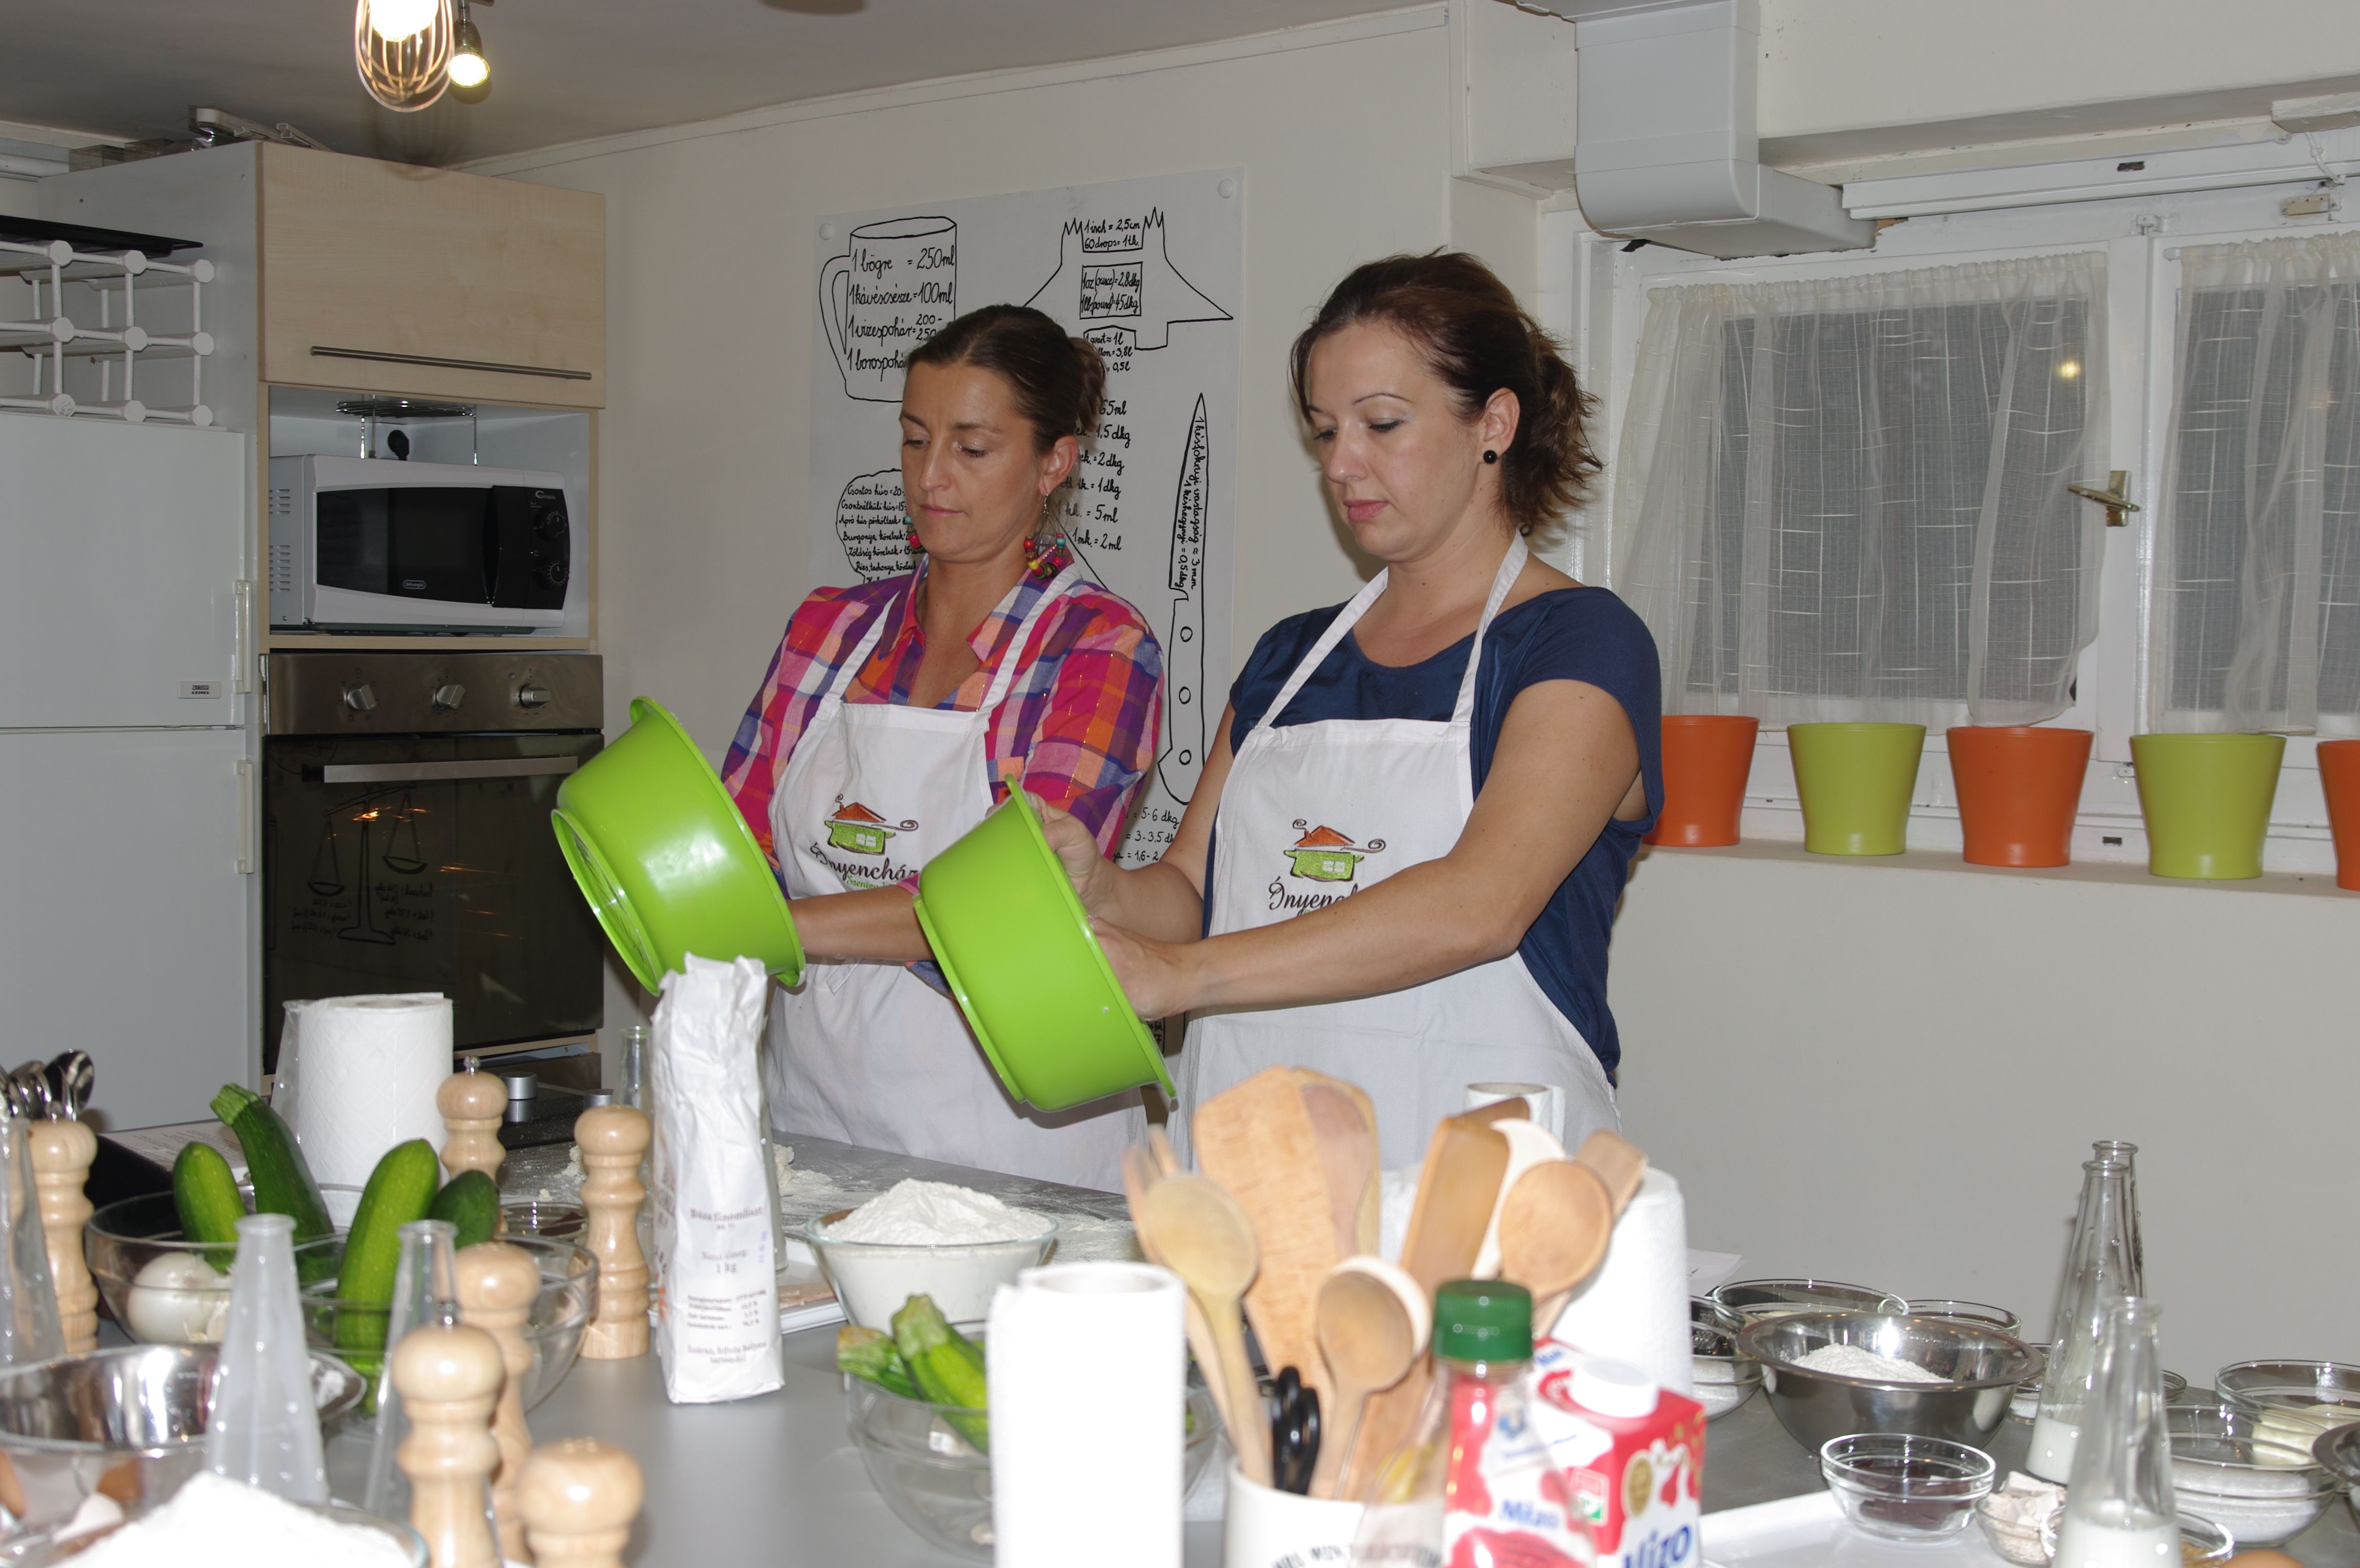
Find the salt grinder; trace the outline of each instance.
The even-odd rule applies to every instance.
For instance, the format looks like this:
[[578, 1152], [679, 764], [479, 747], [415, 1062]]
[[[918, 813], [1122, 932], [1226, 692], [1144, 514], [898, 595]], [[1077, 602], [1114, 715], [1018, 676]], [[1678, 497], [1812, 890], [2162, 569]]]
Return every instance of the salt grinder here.
[[644, 1479], [637, 1461], [624, 1449], [591, 1439], [578, 1438], [535, 1449], [525, 1465], [519, 1497], [535, 1560], [541, 1568], [622, 1568], [621, 1552], [644, 1497]]
[[485, 1488], [502, 1454], [487, 1425], [505, 1376], [500, 1348], [491, 1336], [475, 1327], [427, 1325], [411, 1330], [395, 1349], [392, 1377], [402, 1397], [410, 1429], [398, 1449], [397, 1461], [411, 1484], [410, 1524], [427, 1543], [431, 1568], [500, 1568], [500, 1554], [484, 1509]]
[[497, 1136], [508, 1106], [506, 1089], [497, 1076], [478, 1072], [475, 1057], [464, 1058], [464, 1069], [450, 1076], [436, 1092], [437, 1107], [444, 1121], [448, 1135], [440, 1157], [449, 1175], [455, 1178], [464, 1169], [479, 1169], [496, 1181], [506, 1153]]
[[649, 1347], [648, 1299], [649, 1270], [638, 1238], [637, 1217], [647, 1191], [638, 1177], [639, 1164], [652, 1133], [647, 1114], [633, 1108], [609, 1105], [588, 1109], [577, 1120], [574, 1135], [586, 1173], [580, 1194], [587, 1214], [586, 1245], [600, 1264], [596, 1315], [585, 1335], [581, 1354], [590, 1359], [624, 1359], [646, 1354]]
[[522, 1381], [533, 1365], [533, 1353], [521, 1330], [540, 1286], [539, 1271], [530, 1253], [497, 1240], [460, 1249], [455, 1256], [461, 1322], [483, 1330], [496, 1340], [505, 1364], [506, 1379], [498, 1392], [490, 1429], [498, 1445], [499, 1463], [492, 1476], [492, 1497], [502, 1556], [520, 1562], [527, 1558], [522, 1521], [517, 1508], [518, 1480], [532, 1444], [521, 1400]]
[[94, 1350], [97, 1341], [97, 1293], [84, 1260], [82, 1230], [93, 1209], [83, 1192], [87, 1175], [96, 1152], [96, 1135], [88, 1125], [74, 1120], [45, 1120], [31, 1124], [29, 1153], [49, 1262], [67, 1354]]

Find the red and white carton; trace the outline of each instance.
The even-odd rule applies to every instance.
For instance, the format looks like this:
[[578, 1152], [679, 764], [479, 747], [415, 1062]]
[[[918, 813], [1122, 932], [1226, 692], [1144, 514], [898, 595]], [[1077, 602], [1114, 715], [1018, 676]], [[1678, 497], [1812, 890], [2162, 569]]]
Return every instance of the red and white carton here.
[[1531, 1371], [1531, 1416], [1536, 1434], [1548, 1450], [1555, 1478], [1564, 1486], [1568, 1511], [1590, 1525], [1599, 1568], [1696, 1568], [1701, 1562], [1699, 1527], [1707, 1416], [1700, 1403], [1653, 1384], [1638, 1368], [1549, 1341], [1537, 1347]]

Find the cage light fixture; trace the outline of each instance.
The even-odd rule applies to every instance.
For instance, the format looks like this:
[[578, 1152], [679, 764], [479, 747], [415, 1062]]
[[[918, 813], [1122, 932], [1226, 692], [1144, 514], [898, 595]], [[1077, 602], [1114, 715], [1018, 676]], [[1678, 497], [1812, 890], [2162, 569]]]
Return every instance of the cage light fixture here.
[[449, 68], [456, 33], [453, 0], [357, 0], [355, 21], [355, 64], [363, 85], [379, 104], [400, 113], [422, 110], [437, 101], [449, 84]]

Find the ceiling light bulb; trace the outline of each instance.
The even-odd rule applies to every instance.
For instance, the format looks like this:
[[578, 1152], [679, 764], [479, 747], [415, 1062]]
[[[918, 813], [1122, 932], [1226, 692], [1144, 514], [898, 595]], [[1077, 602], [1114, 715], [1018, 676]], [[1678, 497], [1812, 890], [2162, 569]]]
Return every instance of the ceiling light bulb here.
[[431, 26], [436, 18], [437, 0], [374, 0], [367, 7], [369, 27], [377, 38], [389, 41], [398, 41], [410, 38]]
[[459, 27], [457, 41], [448, 67], [449, 79], [454, 87], [471, 89], [483, 84], [488, 80], [489, 69], [478, 31], [472, 20], [463, 20]]

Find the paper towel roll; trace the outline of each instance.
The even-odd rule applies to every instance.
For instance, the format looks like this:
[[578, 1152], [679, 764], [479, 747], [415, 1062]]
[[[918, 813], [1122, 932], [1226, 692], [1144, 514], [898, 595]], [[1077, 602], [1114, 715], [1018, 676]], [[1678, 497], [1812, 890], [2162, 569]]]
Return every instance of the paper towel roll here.
[[1693, 1390], [1684, 1203], [1677, 1179], [1652, 1167], [1615, 1228], [1604, 1263], [1556, 1322], [1553, 1337], [1579, 1349], [1636, 1365], [1657, 1385], [1691, 1397]]
[[1462, 1109], [1470, 1112], [1513, 1096], [1527, 1100], [1532, 1122], [1561, 1143], [1565, 1136], [1564, 1091], [1562, 1086], [1532, 1082], [1506, 1081], [1478, 1081], [1465, 1085]]
[[451, 1001], [434, 992], [346, 996], [311, 1001], [301, 1010], [299, 1044], [300, 1092], [291, 1124], [313, 1175], [322, 1184], [356, 1190], [325, 1192], [331, 1216], [339, 1225], [349, 1224], [362, 1187], [384, 1152], [399, 1143], [421, 1137], [439, 1149], [446, 1135], [434, 1097], [453, 1065], [453, 1020]]
[[1030, 1268], [994, 1297], [987, 1333], [995, 1562], [1002, 1568], [1095, 1568], [1116, 1561], [1134, 1568], [1178, 1568], [1182, 1555], [1182, 1478], [1185, 1363], [1182, 1284], [1170, 1271], [1146, 1265], [1097, 1262]]

